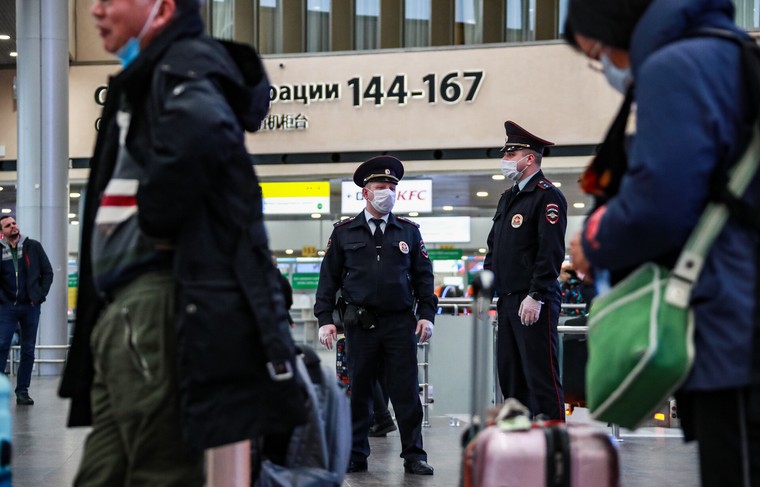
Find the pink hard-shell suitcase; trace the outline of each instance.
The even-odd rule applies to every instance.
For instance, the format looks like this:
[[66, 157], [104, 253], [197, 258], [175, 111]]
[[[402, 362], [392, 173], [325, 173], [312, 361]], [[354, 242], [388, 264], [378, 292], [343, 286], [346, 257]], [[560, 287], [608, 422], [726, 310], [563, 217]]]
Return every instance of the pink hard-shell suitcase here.
[[[617, 487], [619, 483], [619, 461], [616, 443], [605, 430], [590, 424], [564, 423], [560, 421], [530, 422], [528, 409], [514, 399], [507, 399], [494, 424], [480, 430], [480, 418], [486, 418], [487, 393], [482, 384], [486, 381], [474, 380], [472, 394], [473, 426], [466, 436], [473, 439], [466, 442], [462, 470], [462, 486], [467, 487], [544, 487]], [[485, 371], [483, 355], [491, 338], [491, 325], [488, 313], [491, 301], [493, 276], [489, 271], [484, 271], [474, 280], [475, 302], [473, 307], [474, 331], [473, 369], [475, 377], [484, 377]]]
[[507, 430], [495, 425], [482, 430], [465, 450], [465, 486], [531, 487], [536, 486], [595, 487], [615, 487], [619, 485], [619, 469], [617, 448], [608, 434], [595, 426], [579, 424], [559, 424], [541, 425], [533, 423], [528, 430]]

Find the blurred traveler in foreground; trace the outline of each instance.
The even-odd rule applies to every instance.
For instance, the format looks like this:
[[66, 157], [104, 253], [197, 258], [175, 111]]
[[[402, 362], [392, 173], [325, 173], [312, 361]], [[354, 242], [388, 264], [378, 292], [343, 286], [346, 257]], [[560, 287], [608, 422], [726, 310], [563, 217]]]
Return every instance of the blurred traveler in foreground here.
[[[614, 161], [596, 158], [598, 168], [627, 161], [627, 169], [615, 194], [605, 194], [603, 203], [590, 216], [582, 233], [574, 238], [571, 251], [574, 265], [581, 271], [608, 269], [616, 281], [628, 270], [651, 260], [671, 267], [708, 201], [717, 197], [727, 180], [727, 172], [748, 144], [758, 108], [749, 98], [740, 44], [703, 31], [707, 29], [721, 29], [745, 37], [734, 23], [734, 6], [730, 0], [570, 0], [567, 28], [568, 41], [586, 56], [601, 63], [605, 77], [614, 88], [628, 95], [636, 107], [636, 123], [626, 152], [625, 123], [613, 125], [619, 133], [611, 133], [600, 154], [619, 154]], [[760, 375], [757, 345], [760, 254], [760, 230], [740, 221], [740, 215], [732, 214], [711, 249], [690, 299], [695, 323], [695, 359], [692, 370], [676, 395], [682, 427], [687, 441], [698, 440], [702, 484], [706, 486], [760, 486]], [[760, 206], [760, 178], [756, 174], [745, 194], [745, 203], [756, 209]]]
[[203, 449], [252, 438], [263, 433], [285, 433], [305, 420], [304, 401], [292, 373], [295, 353], [276, 269], [273, 265], [262, 220], [261, 192], [244, 144], [244, 131], [256, 131], [268, 108], [268, 80], [256, 53], [249, 47], [216, 41], [204, 36], [198, 0], [95, 0], [90, 9], [106, 50], [119, 56], [123, 69], [110, 80], [89, 177], [83, 221], [77, 318], [73, 341], [59, 393], [71, 399], [69, 426], [92, 425], [74, 485], [169, 485], [200, 486], [204, 484]]

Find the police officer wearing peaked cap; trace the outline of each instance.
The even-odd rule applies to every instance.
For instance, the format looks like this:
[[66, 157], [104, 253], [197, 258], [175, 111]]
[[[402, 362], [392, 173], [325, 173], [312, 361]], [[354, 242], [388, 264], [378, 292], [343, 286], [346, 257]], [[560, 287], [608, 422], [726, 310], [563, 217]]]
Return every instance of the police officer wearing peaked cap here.
[[500, 386], [504, 397], [516, 398], [529, 408], [533, 416], [542, 415], [549, 419], [564, 419], [564, 396], [559, 376], [557, 327], [561, 300], [558, 278], [565, 253], [565, 239], [567, 203], [565, 197], [544, 175], [540, 168], [542, 158], [553, 143], [535, 136], [512, 121], [506, 121], [505, 128], [507, 137], [501, 163], [502, 174], [515, 184], [503, 193], [499, 201], [488, 240], [488, 249], [483, 267], [494, 271], [498, 298], [497, 364]]
[[[314, 311], [320, 326], [320, 341], [330, 350], [338, 335], [332, 317], [338, 290], [347, 304], [343, 313], [348, 369], [352, 390], [351, 402], [353, 438], [349, 472], [367, 471], [370, 448], [368, 440], [372, 409], [372, 389], [379, 369], [384, 375], [386, 388], [394, 407], [401, 438], [405, 472], [420, 475], [433, 475], [433, 469], [427, 462], [427, 454], [423, 448], [421, 430], [423, 411], [419, 396], [417, 356], [417, 341], [424, 342], [432, 336], [437, 299], [433, 291], [433, 276], [432, 267], [417, 224], [391, 213], [395, 200], [396, 185], [405, 172], [401, 161], [391, 156], [378, 156], [363, 163], [355, 171], [353, 180], [361, 189], [367, 206], [358, 216], [335, 223], [321, 267]], [[418, 317], [412, 311], [416, 302]]]

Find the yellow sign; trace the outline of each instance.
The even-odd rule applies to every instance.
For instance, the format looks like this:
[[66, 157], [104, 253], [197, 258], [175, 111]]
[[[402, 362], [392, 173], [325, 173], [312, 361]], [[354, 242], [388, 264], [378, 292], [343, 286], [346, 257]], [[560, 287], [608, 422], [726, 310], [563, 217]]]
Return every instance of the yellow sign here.
[[302, 249], [302, 256], [305, 257], [316, 257], [317, 255], [317, 247], [315, 246], [304, 246]]
[[315, 182], [268, 182], [260, 183], [263, 197], [263, 209], [265, 214], [324, 214], [329, 213], [330, 205], [330, 182]]
[[264, 182], [260, 183], [262, 190], [262, 194], [264, 198], [286, 198], [309, 197], [329, 197], [330, 193], [330, 181], [318, 182]]

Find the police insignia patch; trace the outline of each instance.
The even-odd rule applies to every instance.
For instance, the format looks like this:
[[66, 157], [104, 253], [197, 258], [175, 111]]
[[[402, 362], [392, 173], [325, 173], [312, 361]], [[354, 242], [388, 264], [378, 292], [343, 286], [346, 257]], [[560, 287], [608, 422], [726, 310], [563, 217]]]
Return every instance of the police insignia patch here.
[[551, 224], [556, 224], [559, 219], [559, 205], [551, 203], [546, 205], [545, 214], [546, 220]]
[[409, 252], [409, 247], [407, 243], [403, 241], [399, 242], [399, 247], [400, 251], [404, 254], [408, 254]]
[[523, 216], [520, 214], [515, 214], [512, 218], [511, 222], [511, 226], [514, 228], [519, 228], [523, 223]]
[[424, 243], [421, 239], [420, 244], [420, 251], [423, 257], [428, 258], [428, 254]]

